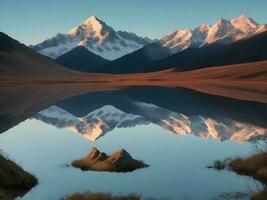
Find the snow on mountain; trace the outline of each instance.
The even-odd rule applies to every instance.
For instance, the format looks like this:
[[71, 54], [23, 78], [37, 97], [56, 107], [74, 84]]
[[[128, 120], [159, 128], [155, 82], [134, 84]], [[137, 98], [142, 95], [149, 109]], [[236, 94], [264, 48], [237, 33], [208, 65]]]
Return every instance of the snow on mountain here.
[[155, 105], [141, 102], [134, 102], [138, 109], [137, 108], [139, 114], [126, 113], [110, 105], [104, 106], [91, 112], [87, 115], [81, 118], [78, 118], [56, 106], [53, 106], [38, 113], [33, 117], [35, 118], [49, 124], [51, 124], [59, 128], [67, 128], [72, 131], [82, 134], [87, 139], [94, 141], [116, 128], [122, 128], [133, 127], [139, 125], [155, 124], [177, 135], [187, 135], [192, 134], [203, 139], [211, 137], [219, 141], [232, 140], [243, 143], [254, 137], [267, 134], [267, 129], [262, 128], [248, 123], [240, 122], [231, 119], [224, 116], [217, 116], [216, 119], [211, 117], [195, 115], [191, 116], [187, 116], [181, 113], [177, 113], [164, 108], [159, 107]]
[[109, 60], [113, 60], [130, 53], [144, 46], [144, 45], [153, 42], [148, 38], [144, 38], [136, 35], [136, 34], [124, 31], [116, 31], [111, 27], [104, 22], [99, 19], [95, 16], [91, 16], [79, 25], [74, 27], [66, 34], [59, 33], [55, 37], [46, 40], [32, 47], [34, 49], [40, 53], [48, 56], [52, 58], [56, 58], [70, 50], [80, 45], [84, 46], [93, 53], [98, 55]]
[[250, 18], [244, 15], [238, 17], [231, 20], [221, 19], [217, 21], [214, 25], [203, 24], [196, 28], [192, 30], [186, 29], [181, 29], [169, 34], [162, 38], [159, 42], [162, 46], [170, 49], [172, 53], [176, 53], [190, 47], [200, 47], [206, 44], [218, 43], [222, 44], [226, 44], [242, 39], [267, 30], [266, 25], [260, 25]]

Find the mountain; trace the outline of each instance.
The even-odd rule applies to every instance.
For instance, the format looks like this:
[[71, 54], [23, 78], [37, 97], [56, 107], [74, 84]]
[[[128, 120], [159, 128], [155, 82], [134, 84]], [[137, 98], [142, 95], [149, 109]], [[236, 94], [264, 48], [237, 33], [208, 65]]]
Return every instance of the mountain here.
[[260, 25], [248, 16], [242, 15], [238, 17], [231, 20], [222, 19], [218, 20], [215, 24], [211, 25], [207, 24], [202, 24], [198, 27], [192, 30], [186, 29], [181, 29], [169, 34], [162, 38], [159, 42], [162, 46], [170, 49], [173, 54], [191, 47], [195, 48], [201, 47], [207, 44], [215, 44], [213, 43], [222, 44], [228, 44], [238, 40], [246, 38], [256, 34], [262, 31], [267, 28], [266, 25]]
[[151, 42], [150, 38], [144, 38], [136, 35], [136, 34], [124, 31], [116, 31], [111, 27], [104, 22], [99, 19], [95, 16], [91, 16], [79, 25], [72, 28], [69, 32], [65, 34], [59, 33], [54, 37], [46, 40], [32, 47], [32, 48], [40, 53], [48, 56], [52, 58], [56, 58], [69, 51], [77, 46], [84, 46], [91, 52], [104, 58], [109, 60], [113, 60], [130, 53], [138, 49]]
[[[256, 61], [265, 59], [266, 56], [263, 56], [265, 50], [264, 44], [265, 40], [264, 36], [257, 36], [267, 31], [267, 25], [259, 25], [249, 17], [241, 16], [230, 21], [221, 19], [213, 25], [203, 24], [192, 30], [182, 29], [167, 35], [155, 43], [146, 45], [139, 50], [103, 65], [98, 67], [95, 71], [97, 72], [112, 73], [128, 73], [154, 71], [167, 68], [176, 67], [184, 68], [184, 70], [191, 70], [188, 66], [197, 65], [207, 66], [239, 63]], [[249, 40], [254, 37], [264, 37], [253, 42], [242, 42], [239, 44], [224, 48], [219, 51], [220, 48], [241, 41]], [[225, 49], [232, 49], [228, 53], [224, 53]], [[252, 43], [254, 44], [250, 48], [246, 47]], [[257, 51], [260, 51], [261, 55], [257, 55]], [[237, 49], [240, 46], [242, 50]], [[216, 58], [220, 55], [221, 58]]]
[[115, 73], [128, 73], [145, 72], [154, 71], [171, 68], [175, 68], [179, 71], [186, 71], [203, 68], [215, 66], [220, 66], [234, 64], [238, 64], [258, 61], [267, 60], [267, 46], [265, 45], [267, 41], [267, 28], [266, 31], [260, 32], [252, 36], [224, 45], [215, 43], [206, 45], [199, 48], [195, 48], [191, 47], [182, 51], [169, 56], [160, 60], [154, 60], [147, 56], [143, 52], [143, 48], [131, 54], [125, 56], [119, 59], [110, 62], [102, 66], [99, 66], [96, 72]]
[[0, 61], [1, 59], [0, 66], [0, 70], [1, 76], [6, 76], [15, 75], [17, 78], [19, 75], [28, 76], [32, 75], [38, 77], [36, 76], [48, 77], [61, 75], [62, 76], [68, 74], [75, 74], [76, 72], [67, 69], [60, 65], [56, 63], [51, 59], [41, 55], [37, 53], [28, 47], [24, 45], [13, 39], [4, 33], [0, 32]]
[[81, 71], [85, 71], [87, 72], [92, 71], [92, 69], [101, 65], [103, 65], [109, 61], [105, 59], [100, 56], [96, 55], [88, 50], [86, 47], [82, 46], [78, 46], [73, 49], [62, 55], [57, 58], [56, 57], [56, 62], [62, 65], [75, 70]]

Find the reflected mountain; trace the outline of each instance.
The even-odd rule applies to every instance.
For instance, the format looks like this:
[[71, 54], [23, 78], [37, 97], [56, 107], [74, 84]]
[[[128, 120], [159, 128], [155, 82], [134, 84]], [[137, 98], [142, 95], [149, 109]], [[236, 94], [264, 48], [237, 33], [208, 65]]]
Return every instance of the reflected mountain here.
[[110, 105], [108, 105], [101, 108], [95, 110], [87, 115], [83, 117], [77, 117], [70, 113], [56, 106], [52, 106], [34, 115], [34, 118], [55, 126], [55, 127], [60, 128], [67, 128], [74, 132], [80, 133], [86, 138], [90, 140], [94, 141], [100, 137], [104, 136], [107, 133], [111, 131], [115, 128], [120, 128], [133, 127], [139, 125], [146, 124], [150, 123], [143, 117], [138, 115], [122, 112], [122, 111]]
[[243, 143], [253, 138], [267, 134], [266, 119], [266, 105], [262, 104], [240, 101], [215, 96], [205, 95], [187, 90], [159, 88], [143, 88], [129, 88], [124, 90], [109, 92], [97, 92], [70, 98], [46, 109], [34, 115], [35, 118], [58, 128], [67, 128], [72, 131], [82, 134], [85, 138], [94, 141], [110, 132], [115, 128], [122, 128], [133, 127], [141, 125], [155, 124], [177, 135], [194, 135], [204, 139], [211, 137], [219, 141], [232, 140]]

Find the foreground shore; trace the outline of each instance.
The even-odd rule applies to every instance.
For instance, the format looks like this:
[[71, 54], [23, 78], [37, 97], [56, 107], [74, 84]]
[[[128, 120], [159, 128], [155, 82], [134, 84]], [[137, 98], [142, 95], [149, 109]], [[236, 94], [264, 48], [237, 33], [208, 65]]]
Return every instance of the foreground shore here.
[[10, 200], [14, 199], [19, 196], [23, 196], [25, 194], [33, 187], [38, 183], [37, 179], [32, 175], [19, 166], [14, 162], [8, 159], [1, 155], [0, 156], [0, 199]]
[[239, 158], [234, 160], [229, 163], [230, 168], [235, 172], [238, 174], [252, 177], [257, 180], [261, 182], [265, 186], [263, 190], [263, 191], [260, 192], [252, 196], [251, 200], [266, 200], [267, 198], [267, 152], [263, 152], [252, 156], [246, 159]]
[[267, 198], [267, 152], [261, 152], [263, 153], [258, 153], [247, 158], [243, 158], [227, 159], [223, 161], [218, 160], [214, 162], [212, 166], [208, 166], [208, 168], [213, 168], [218, 170], [222, 170], [226, 168], [228, 168], [236, 173], [240, 175], [243, 175], [251, 177], [260, 182], [264, 185], [263, 190], [255, 194], [251, 197], [251, 200], [266, 200]]

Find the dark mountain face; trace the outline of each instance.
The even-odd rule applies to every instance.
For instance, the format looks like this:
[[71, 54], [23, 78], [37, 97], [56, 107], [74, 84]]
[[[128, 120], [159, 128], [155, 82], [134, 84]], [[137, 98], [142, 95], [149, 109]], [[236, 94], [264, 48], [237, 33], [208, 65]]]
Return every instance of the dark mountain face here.
[[14, 40], [7, 35], [1, 32], [0, 33], [0, 50], [1, 52], [8, 51], [16, 50], [16, 47], [20, 46], [21, 44], [18, 42]]
[[60, 75], [69, 74], [73, 72], [57, 64], [51, 59], [41, 55], [37, 53], [28, 47], [22, 44], [5, 34], [0, 32], [0, 74], [5, 76], [6, 75], [10, 75], [15, 76], [25, 75], [29, 76], [32, 75], [36, 76], [39, 75], [43, 77], [48, 76], [62, 74]]
[[118, 74], [123, 73], [132, 73], [137, 72], [141, 69], [143, 69], [150, 65], [153, 63], [153, 59], [143, 53], [143, 52], [139, 50], [131, 54], [129, 54], [118, 59], [110, 62], [106, 64], [94, 69], [93, 72], [106, 73]]
[[96, 55], [88, 50], [87, 48], [82, 46], [79, 46], [62, 55], [56, 59], [56, 62], [63, 65], [67, 67], [75, 70], [89, 72], [101, 65], [103, 65], [109, 61], [105, 59], [100, 56]]
[[156, 64], [157, 60], [159, 60], [168, 56], [171, 54], [170, 50], [161, 46], [161, 45], [157, 43], [152, 43], [154, 44], [149, 44], [138, 50], [130, 54], [124, 56], [120, 58], [98, 67], [94, 71], [94, 72], [105, 73], [111, 73], [115, 74], [126, 73], [131, 73], [145, 71], [143, 70], [148, 71], [153, 68], [155, 62]]
[[146, 46], [139, 50], [115, 60], [97, 68], [96, 72], [115, 73], [128, 73], [145, 72], [154, 71], [171, 68], [175, 68], [179, 71], [185, 71], [214, 66], [219, 66], [233, 64], [237, 64], [257, 61], [266, 60], [267, 58], [267, 46], [265, 45], [267, 42], [267, 31], [259, 34], [227, 45], [215, 44], [206, 45], [200, 48], [189, 48], [181, 52], [171, 55], [169, 51], [161, 47], [155, 43]]

